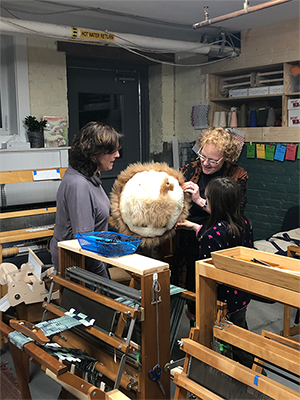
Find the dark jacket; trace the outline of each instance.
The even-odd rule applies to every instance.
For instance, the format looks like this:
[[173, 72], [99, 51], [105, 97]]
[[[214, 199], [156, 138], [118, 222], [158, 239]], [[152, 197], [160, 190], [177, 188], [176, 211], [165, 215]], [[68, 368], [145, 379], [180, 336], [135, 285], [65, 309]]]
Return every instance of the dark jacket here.
[[[221, 221], [201, 235], [201, 229], [198, 234], [199, 246], [199, 260], [210, 258], [212, 253], [216, 251], [233, 247], [229, 244], [227, 232], [230, 224], [226, 221]], [[227, 311], [229, 315], [247, 306], [251, 298], [251, 294], [223, 285], [218, 285], [218, 300], [227, 303]], [[236, 245], [253, 248], [253, 237], [251, 223], [245, 218], [245, 230], [242, 234], [239, 243]]]

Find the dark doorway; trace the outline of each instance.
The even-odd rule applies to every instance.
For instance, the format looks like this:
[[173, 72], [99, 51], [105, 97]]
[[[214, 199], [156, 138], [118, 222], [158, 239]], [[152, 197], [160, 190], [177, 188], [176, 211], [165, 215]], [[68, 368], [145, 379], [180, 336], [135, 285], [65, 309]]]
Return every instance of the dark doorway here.
[[71, 144], [74, 136], [80, 128], [90, 121], [100, 121], [112, 126], [125, 135], [124, 142], [120, 158], [115, 162], [114, 170], [102, 173], [103, 188], [109, 193], [118, 174], [131, 163], [148, 161], [149, 157], [148, 98], [148, 74], [147, 67], [136, 68], [132, 66], [118, 64], [118, 68], [101, 60], [87, 60], [68, 58], [67, 63], [69, 122], [69, 143]]

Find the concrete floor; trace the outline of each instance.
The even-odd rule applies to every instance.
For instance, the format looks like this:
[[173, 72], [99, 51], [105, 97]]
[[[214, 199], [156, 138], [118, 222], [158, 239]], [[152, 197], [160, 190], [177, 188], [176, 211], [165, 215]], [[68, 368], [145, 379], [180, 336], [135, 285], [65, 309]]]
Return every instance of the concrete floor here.
[[[278, 334], [282, 328], [283, 324], [283, 305], [278, 303], [268, 304], [252, 300], [248, 308], [247, 317], [249, 329], [254, 332], [260, 334], [262, 329], [264, 329]], [[60, 386], [41, 371], [39, 367], [32, 363], [31, 362], [30, 371], [30, 388], [32, 396], [32, 400], [55, 400], [58, 398], [60, 391]], [[189, 325], [189, 321], [183, 313], [177, 337], [179, 339], [188, 337], [190, 328]], [[8, 345], [5, 344], [0, 358], [1, 362], [8, 361], [8, 366], [13, 367]], [[295, 390], [299, 390], [299, 387], [268, 371], [268, 377], [287, 385]], [[184, 357], [184, 353], [176, 347], [172, 354], [171, 359], [176, 360]], [[171, 389], [171, 397], [173, 399], [175, 387], [172, 381], [170, 381]], [[291, 323], [294, 321], [296, 310], [292, 309]], [[2, 399], [6, 400], [10, 399]]]

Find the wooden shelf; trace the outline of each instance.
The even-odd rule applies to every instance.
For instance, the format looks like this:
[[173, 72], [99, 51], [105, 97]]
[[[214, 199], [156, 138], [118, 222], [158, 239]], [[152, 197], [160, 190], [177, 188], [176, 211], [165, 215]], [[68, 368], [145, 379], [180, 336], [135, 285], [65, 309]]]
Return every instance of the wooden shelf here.
[[[243, 103], [248, 106], [248, 113], [251, 108], [257, 109], [272, 107], [275, 111], [277, 120], [281, 115], [282, 127], [258, 127], [252, 128], [248, 127], [244, 128], [240, 127], [236, 128], [245, 133], [247, 142], [264, 142], [268, 143], [272, 142], [295, 143], [300, 143], [300, 127], [288, 127], [288, 99], [300, 97], [300, 92], [294, 92], [295, 87], [295, 83], [291, 73], [291, 67], [300, 64], [298, 60], [291, 62], [284, 62], [280, 64], [264, 66], [260, 66], [255, 72], [256, 76], [270, 77], [273, 79], [276, 74], [283, 74], [283, 85], [284, 93], [237, 97], [222, 97], [226, 92], [221, 93], [224, 82], [234, 88], [231, 83], [235, 81], [239, 86], [239, 79], [244, 83], [244, 77], [251, 72], [247, 69], [235, 71], [228, 71], [225, 73], [208, 74], [207, 85], [208, 83], [208, 95], [210, 108], [209, 119], [209, 124], [212, 128], [215, 111], [222, 111], [229, 112], [232, 106], [240, 107]], [[250, 80], [251, 87], [256, 86], [257, 78]]]
[[296, 143], [300, 143], [300, 126], [298, 127], [258, 127], [254, 128], [244, 127], [246, 128], [240, 127], [236, 128], [245, 134], [245, 141], [248, 142], [274, 143], [279, 142]]
[[281, 98], [283, 95], [283, 93], [281, 94], [262, 95], [256, 96], [252, 96], [236, 97], [216, 98], [209, 100], [212, 102], [234, 102], [239, 101], [239, 102], [243, 101], [247, 101], [248, 102], [254, 100], [265, 100], [263, 99], [269, 100], [273, 98], [276, 99]]

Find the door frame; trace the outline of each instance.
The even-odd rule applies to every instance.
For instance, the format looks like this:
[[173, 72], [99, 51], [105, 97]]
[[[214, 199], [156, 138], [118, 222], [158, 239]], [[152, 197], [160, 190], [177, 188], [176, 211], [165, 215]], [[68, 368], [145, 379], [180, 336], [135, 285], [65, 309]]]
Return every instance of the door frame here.
[[[138, 75], [138, 90], [139, 122], [140, 148], [139, 154], [140, 158], [139, 162], [149, 162], [150, 152], [149, 146], [150, 140], [149, 117], [149, 97], [148, 74], [148, 65], [141, 65], [119, 61], [108, 60], [96, 58], [84, 58], [73, 56], [68, 56], [67, 54], [66, 58], [67, 72], [69, 67], [82, 69], [89, 68], [93, 68], [115, 70], [135, 70]], [[69, 119], [69, 142], [71, 146], [73, 136], [77, 129], [74, 128], [74, 122]]]

